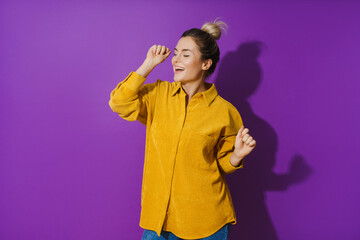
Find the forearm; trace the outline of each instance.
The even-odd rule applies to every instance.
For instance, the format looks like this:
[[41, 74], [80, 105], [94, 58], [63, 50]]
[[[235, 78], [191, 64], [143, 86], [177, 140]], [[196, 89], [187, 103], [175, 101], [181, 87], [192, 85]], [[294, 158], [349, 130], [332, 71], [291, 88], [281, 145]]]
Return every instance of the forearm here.
[[141, 75], [146, 78], [155, 67], [152, 63], [146, 60], [143, 63], [135, 72]]

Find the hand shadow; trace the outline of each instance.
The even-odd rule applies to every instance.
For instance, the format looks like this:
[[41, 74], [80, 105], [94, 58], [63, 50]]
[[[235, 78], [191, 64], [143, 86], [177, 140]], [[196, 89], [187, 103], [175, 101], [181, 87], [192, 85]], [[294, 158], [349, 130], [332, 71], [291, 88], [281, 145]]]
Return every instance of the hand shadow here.
[[299, 183], [305, 180], [313, 171], [306, 163], [304, 158], [299, 154], [294, 153], [288, 174], [275, 174], [272, 169], [275, 165], [275, 158], [278, 145], [278, 139], [277, 134], [270, 124], [255, 114], [252, 110], [247, 100], [255, 91], [260, 84], [262, 77], [262, 73], [258, 58], [264, 45], [258, 41], [253, 41], [240, 44], [237, 50], [226, 54], [221, 62], [215, 82], [219, 95], [234, 105], [239, 112], [243, 120], [244, 126], [250, 130], [250, 134], [256, 140], [257, 144], [255, 148], [244, 160], [244, 168], [238, 170], [232, 174], [226, 175], [237, 217], [237, 224], [232, 227], [229, 235], [229, 239], [264, 240], [277, 240], [278, 237], [265, 203], [265, 191], [284, 191], [293, 184]]

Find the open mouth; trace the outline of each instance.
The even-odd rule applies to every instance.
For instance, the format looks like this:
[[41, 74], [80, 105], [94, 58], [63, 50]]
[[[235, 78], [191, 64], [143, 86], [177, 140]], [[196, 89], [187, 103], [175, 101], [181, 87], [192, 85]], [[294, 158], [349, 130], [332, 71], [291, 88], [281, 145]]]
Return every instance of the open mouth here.
[[175, 67], [175, 73], [179, 73], [184, 71], [186, 69], [179, 67]]

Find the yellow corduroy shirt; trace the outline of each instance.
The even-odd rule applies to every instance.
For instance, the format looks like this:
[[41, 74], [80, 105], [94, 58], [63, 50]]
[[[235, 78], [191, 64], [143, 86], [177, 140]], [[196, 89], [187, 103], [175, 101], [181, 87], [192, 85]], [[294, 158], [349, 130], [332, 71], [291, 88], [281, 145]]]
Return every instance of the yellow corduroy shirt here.
[[186, 94], [181, 86], [181, 82], [170, 82], [158, 79], [155, 83], [144, 83], [146, 78], [133, 71], [111, 91], [109, 104], [112, 110], [128, 122], [137, 120], [146, 126], [146, 142], [142, 184], [140, 227], [155, 231], [159, 237], [162, 230], [171, 232], [182, 239], [196, 239], [208, 237], [217, 231], [227, 223], [236, 224], [236, 216], [230, 192], [224, 175], [232, 173], [243, 166], [243, 159], [236, 168], [230, 162], [230, 157], [233, 150], [236, 136], [243, 123], [240, 114], [233, 105], [218, 95], [215, 85], [210, 83], [211, 87], [203, 92], [196, 93], [186, 106]]

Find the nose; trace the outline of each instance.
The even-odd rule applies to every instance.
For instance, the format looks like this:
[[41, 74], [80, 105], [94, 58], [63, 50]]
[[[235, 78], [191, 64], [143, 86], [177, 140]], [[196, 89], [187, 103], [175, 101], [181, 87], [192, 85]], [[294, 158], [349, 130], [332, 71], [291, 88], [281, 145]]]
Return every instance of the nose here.
[[173, 55], [173, 61], [176, 62], [178, 61], [178, 56]]
[[178, 54], [176, 56], [174, 52], [173, 58], [175, 61], [179, 61], [180, 58], [181, 60], [181, 56], [182, 55]]
[[181, 56], [175, 56], [174, 54], [173, 59], [174, 64], [180, 63], [181, 61]]
[[173, 56], [172, 59], [172, 63], [174, 66], [177, 62], [178, 64], [177, 56]]

